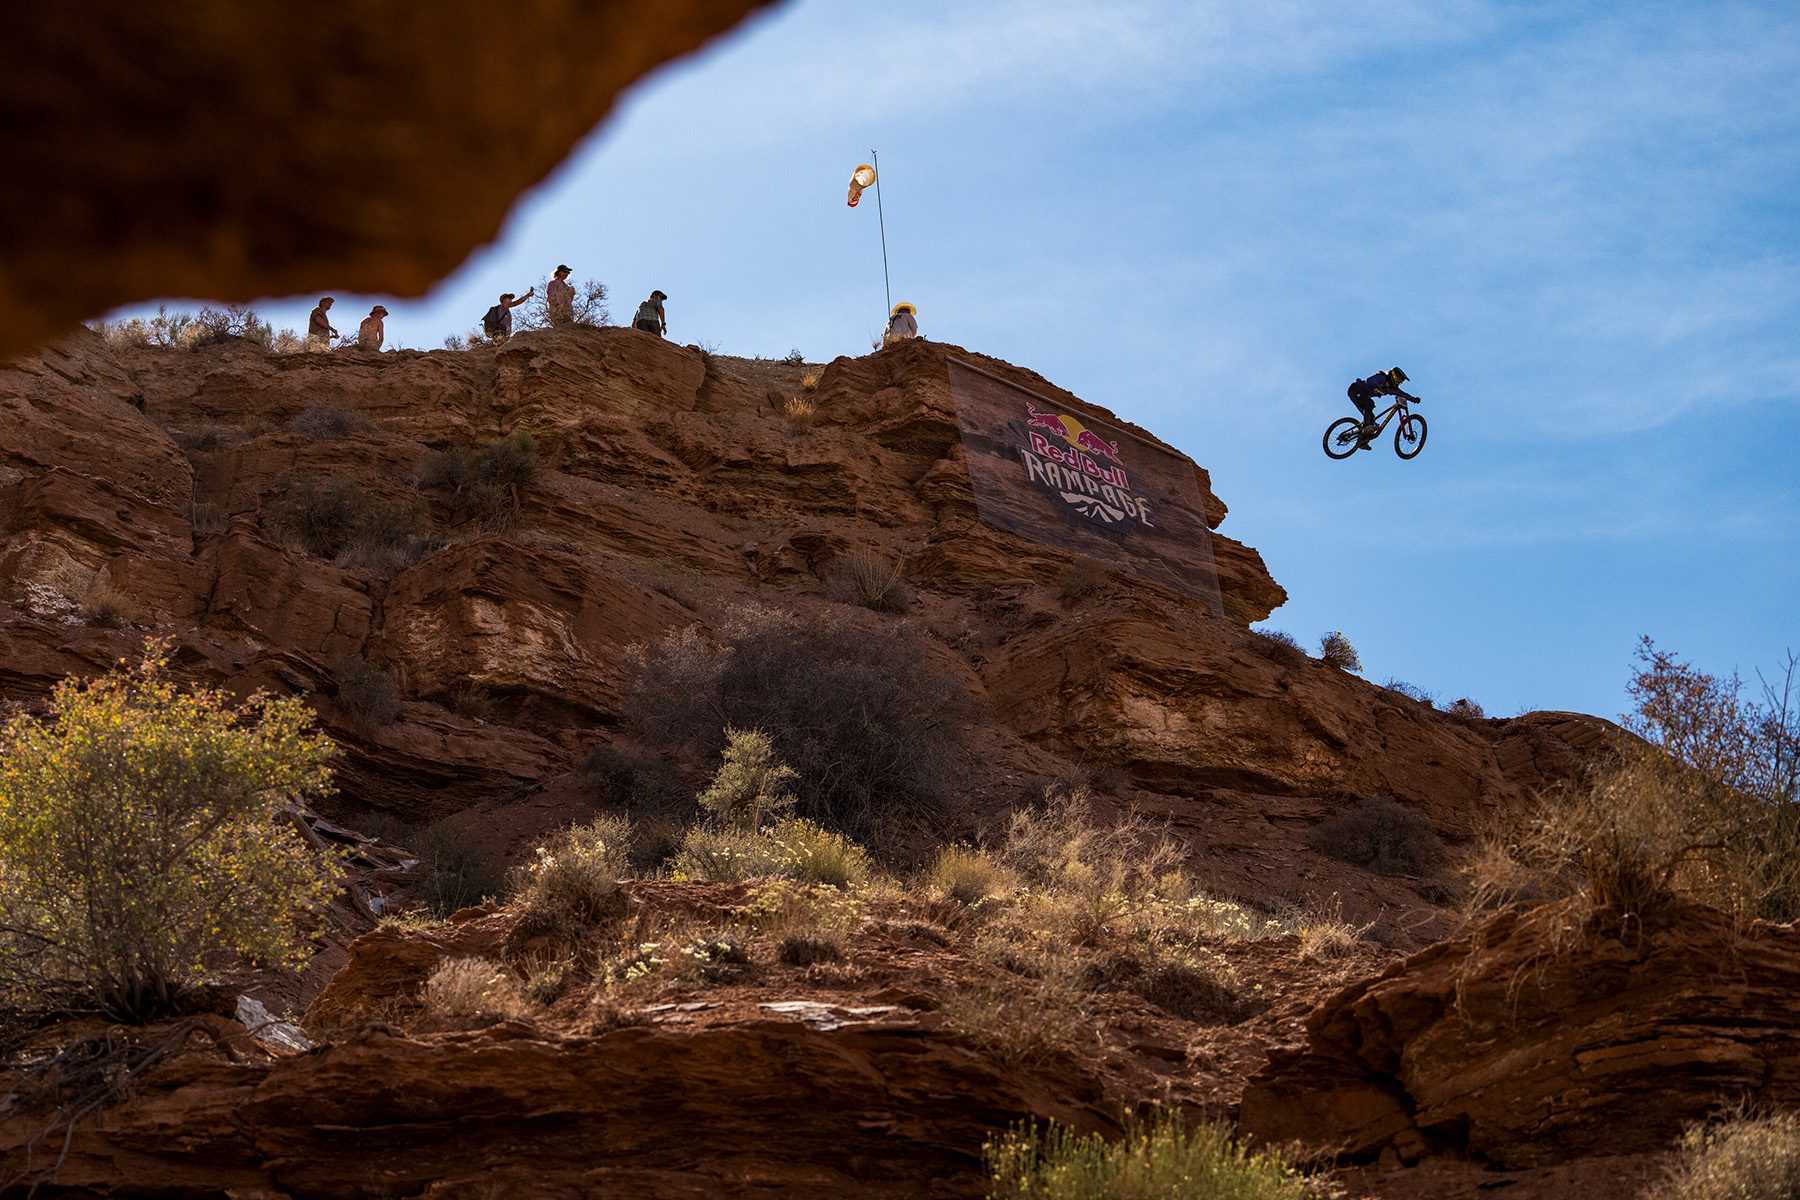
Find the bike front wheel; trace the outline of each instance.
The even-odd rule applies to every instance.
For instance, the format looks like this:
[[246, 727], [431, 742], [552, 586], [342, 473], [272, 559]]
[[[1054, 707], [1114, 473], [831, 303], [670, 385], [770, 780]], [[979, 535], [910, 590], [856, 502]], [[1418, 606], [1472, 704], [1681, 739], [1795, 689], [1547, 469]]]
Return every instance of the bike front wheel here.
[[1422, 416], [1415, 414], [1408, 414], [1400, 420], [1397, 426], [1394, 441], [1396, 453], [1400, 458], [1409, 460], [1417, 456], [1424, 446], [1427, 438], [1427, 424]]
[[1338, 420], [1330, 425], [1324, 435], [1323, 448], [1328, 457], [1338, 460], [1346, 458], [1355, 452], [1358, 446], [1362, 421], [1356, 418], [1345, 417]]

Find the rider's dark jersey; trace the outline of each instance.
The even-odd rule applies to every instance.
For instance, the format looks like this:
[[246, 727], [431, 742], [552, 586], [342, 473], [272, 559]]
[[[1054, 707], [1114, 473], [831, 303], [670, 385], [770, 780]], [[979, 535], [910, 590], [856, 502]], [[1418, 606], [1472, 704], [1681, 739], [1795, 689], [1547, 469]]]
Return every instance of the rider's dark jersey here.
[[1371, 396], [1385, 396], [1397, 394], [1398, 389], [1386, 372], [1378, 372], [1368, 378], [1357, 381], [1357, 386]]

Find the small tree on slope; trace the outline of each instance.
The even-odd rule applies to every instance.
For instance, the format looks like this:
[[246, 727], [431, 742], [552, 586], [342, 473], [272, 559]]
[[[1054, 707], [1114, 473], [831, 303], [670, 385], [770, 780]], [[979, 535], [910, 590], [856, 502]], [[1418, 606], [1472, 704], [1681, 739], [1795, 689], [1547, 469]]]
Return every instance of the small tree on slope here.
[[265, 963], [299, 965], [309, 942], [296, 923], [302, 909], [323, 904], [334, 891], [338, 864], [311, 851], [282, 813], [290, 799], [329, 788], [330, 739], [308, 731], [312, 716], [299, 700], [255, 696], [241, 706], [218, 690], [181, 690], [166, 676], [167, 642], [151, 642], [139, 667], [118, 670], [84, 687], [67, 679], [53, 692], [51, 722], [19, 717], [0, 730], [0, 994], [13, 1003], [91, 1003], [119, 1019], [141, 1021], [176, 1011], [201, 974], [209, 954], [250, 954]]

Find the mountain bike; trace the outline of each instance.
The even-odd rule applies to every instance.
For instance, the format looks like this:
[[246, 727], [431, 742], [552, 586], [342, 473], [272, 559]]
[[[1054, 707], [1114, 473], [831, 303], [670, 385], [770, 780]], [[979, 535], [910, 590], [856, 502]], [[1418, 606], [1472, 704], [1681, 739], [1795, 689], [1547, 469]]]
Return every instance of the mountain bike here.
[[[1398, 392], [1394, 403], [1376, 418], [1376, 429], [1368, 438], [1371, 444], [1380, 437], [1395, 416], [1399, 417], [1394, 436], [1395, 453], [1401, 458], [1409, 460], [1417, 456], [1426, 442], [1427, 426], [1423, 417], [1408, 410], [1408, 404], [1422, 403], [1418, 397]], [[1363, 422], [1360, 417], [1345, 417], [1333, 422], [1326, 431], [1323, 440], [1323, 448], [1328, 457], [1340, 460], [1351, 456], [1359, 446]]]

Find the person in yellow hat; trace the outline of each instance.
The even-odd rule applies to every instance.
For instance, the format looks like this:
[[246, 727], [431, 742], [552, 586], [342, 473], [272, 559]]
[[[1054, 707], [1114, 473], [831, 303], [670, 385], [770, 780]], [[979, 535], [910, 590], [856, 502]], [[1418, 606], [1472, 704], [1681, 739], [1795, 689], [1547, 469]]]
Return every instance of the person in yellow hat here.
[[892, 311], [884, 339], [886, 343], [916, 338], [919, 334], [915, 308], [911, 303], [903, 302], [896, 305]]

